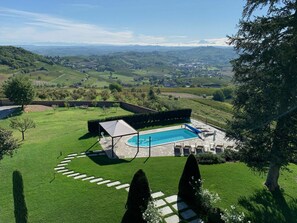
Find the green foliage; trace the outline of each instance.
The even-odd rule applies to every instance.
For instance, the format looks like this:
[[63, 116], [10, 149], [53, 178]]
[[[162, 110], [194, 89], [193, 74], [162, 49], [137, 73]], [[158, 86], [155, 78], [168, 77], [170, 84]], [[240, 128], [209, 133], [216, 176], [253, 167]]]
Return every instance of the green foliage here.
[[151, 199], [150, 189], [149, 186], [148, 181], [145, 174], [142, 169], [139, 169], [134, 175], [130, 185], [127, 202], [126, 201], [126, 206], [127, 212], [124, 216], [125, 221], [122, 220], [122, 222], [146, 222], [145, 220], [139, 221], [140, 217], [142, 220], [142, 214], [144, 213], [148, 206], [148, 204]]
[[16, 139], [13, 138], [12, 133], [11, 131], [8, 131], [2, 128], [0, 128], [0, 160], [4, 158], [3, 157], [4, 155], [8, 155], [12, 156], [14, 151], [19, 147], [18, 143], [17, 143]]
[[239, 151], [235, 151], [231, 149], [225, 149], [223, 155], [224, 159], [228, 162], [233, 161], [233, 162], [241, 160], [240, 159], [240, 155]]
[[9, 100], [21, 105], [22, 106], [22, 110], [24, 109], [24, 105], [30, 104], [34, 98], [35, 94], [35, 90], [31, 82], [29, 79], [23, 76], [16, 76], [4, 82], [3, 87], [2, 85], [4, 93]]
[[36, 126], [33, 120], [28, 118], [12, 118], [14, 119], [10, 119], [10, 127], [19, 131], [22, 133], [22, 140], [26, 139], [25, 138], [24, 134], [27, 130], [31, 128], [35, 128]]
[[[239, 29], [236, 35], [230, 38], [230, 43], [234, 45], [240, 57], [232, 61], [234, 73], [234, 80], [237, 87], [234, 100], [234, 118], [229, 124], [228, 136], [234, 139], [241, 141], [241, 152], [244, 162], [254, 169], [265, 172], [269, 170], [265, 184], [271, 191], [275, 190], [279, 187], [278, 182], [280, 168], [287, 165], [290, 159], [296, 152], [297, 143], [296, 139], [297, 131], [297, 80], [296, 76], [297, 64], [297, 41], [296, 37], [297, 29], [297, 19], [296, 15], [297, 7], [296, 1], [282, 1], [282, 5], [277, 1], [247, 1], [244, 11], [243, 17], [239, 24]], [[267, 6], [267, 11], [263, 12], [264, 16], [257, 16], [255, 9]]]
[[30, 66], [34, 66], [36, 61], [42, 61], [48, 63], [50, 62], [45, 58], [36, 54], [30, 52], [19, 47], [7, 46], [0, 46], [0, 65], [8, 65], [11, 69], [25, 68]]
[[222, 90], [218, 90], [214, 92], [213, 95], [213, 100], [222, 102], [226, 99], [225, 98], [224, 94]]
[[233, 88], [223, 88], [222, 91], [224, 95], [225, 99], [231, 99], [233, 96], [234, 91]]
[[198, 188], [200, 187], [201, 179], [200, 171], [195, 157], [192, 153], [187, 159], [182, 175], [179, 182], [178, 190], [178, 194], [186, 203], [190, 205], [195, 206], [196, 202], [195, 195], [197, 190], [196, 185]]
[[133, 127], [137, 129], [157, 125], [171, 124], [179, 122], [186, 122], [190, 119], [191, 115], [191, 109], [179, 109], [181, 110], [176, 110], [160, 112], [136, 114], [123, 116], [116, 116], [102, 119], [98, 120], [89, 120], [87, 124], [88, 124], [88, 130], [90, 133], [94, 133], [98, 134], [98, 123], [101, 122], [106, 121], [110, 121], [122, 119], [126, 122]]
[[110, 95], [110, 94], [108, 90], [103, 90], [100, 94], [101, 97], [103, 101], [105, 101], [109, 99]]
[[162, 222], [162, 218], [160, 213], [158, 209], [155, 205], [153, 200], [152, 200], [148, 202], [148, 204], [147, 208], [143, 214], [143, 219], [148, 223], [160, 223]]
[[111, 83], [110, 85], [109, 83], [109, 88], [112, 93], [115, 89], [117, 92], [121, 92], [122, 90], [122, 86], [120, 84], [116, 83]]
[[153, 101], [154, 100], [158, 99], [157, 98], [157, 97], [154, 91], [154, 90], [152, 86], [149, 90], [148, 95], [148, 99]]
[[200, 164], [214, 164], [225, 163], [226, 161], [221, 155], [210, 153], [202, 153], [197, 155], [197, 160], [199, 163]]
[[14, 208], [15, 222], [18, 223], [26, 223], [28, 222], [27, 217], [28, 219], [28, 212], [27, 210], [25, 198], [24, 191], [23, 181], [21, 173], [18, 171], [14, 171], [13, 174], [13, 192], [14, 204]]

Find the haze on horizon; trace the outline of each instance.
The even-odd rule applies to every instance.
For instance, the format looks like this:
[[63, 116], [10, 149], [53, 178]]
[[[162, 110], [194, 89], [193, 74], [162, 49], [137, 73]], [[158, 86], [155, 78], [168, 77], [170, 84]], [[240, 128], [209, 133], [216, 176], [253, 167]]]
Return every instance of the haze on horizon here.
[[78, 45], [82, 44], [109, 45], [149, 45], [172, 46], [226, 46], [227, 35], [233, 35], [236, 31], [236, 26], [241, 16], [242, 9], [244, 4], [244, 0], [225, 0], [221, 1], [213, 0], [206, 1], [200, 0], [190, 0], [183, 2], [176, 0], [153, 0], [149, 1], [141, 0], [114, 1], [100, 0], [73, 1], [67, 0], [46, 0], [42, 1], [32, 0], [25, 1], [17, 0], [11, 0], [0, 3], [0, 45]]

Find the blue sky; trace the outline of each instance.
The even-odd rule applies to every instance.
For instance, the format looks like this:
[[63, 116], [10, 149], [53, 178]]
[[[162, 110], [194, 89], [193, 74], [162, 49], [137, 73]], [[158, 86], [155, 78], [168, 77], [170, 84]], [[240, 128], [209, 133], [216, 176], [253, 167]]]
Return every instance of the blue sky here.
[[233, 35], [236, 31], [236, 26], [241, 16], [242, 9], [244, 4], [244, 0], [83, 0], [78, 1], [62, 0], [0, 0], [0, 44], [95, 44], [113, 44], [124, 45], [129, 44], [152, 45], [179, 46], [218, 45], [225, 45], [226, 35]]

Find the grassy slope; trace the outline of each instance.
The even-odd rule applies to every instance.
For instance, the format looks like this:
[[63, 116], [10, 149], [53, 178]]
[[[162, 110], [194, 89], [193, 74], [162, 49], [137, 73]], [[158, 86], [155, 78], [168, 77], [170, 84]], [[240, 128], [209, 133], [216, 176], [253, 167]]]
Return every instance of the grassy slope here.
[[[87, 135], [86, 120], [97, 118], [104, 113], [99, 108], [86, 110], [76, 109], [51, 111], [23, 114], [34, 119], [37, 125], [36, 129], [28, 130], [26, 141], [12, 158], [5, 157], [0, 163], [0, 175], [1, 179], [0, 188], [0, 207], [1, 211], [0, 222], [14, 222], [12, 188], [12, 172], [17, 169], [23, 174], [26, 200], [29, 212], [29, 222], [119, 222], [124, 213], [124, 206], [127, 196], [126, 191], [122, 190], [118, 191], [114, 189], [71, 179], [56, 173], [53, 169], [67, 154], [86, 150], [96, 143], [96, 138]], [[200, 166], [205, 187], [218, 193], [223, 200], [217, 205], [224, 208], [241, 200], [243, 210], [245, 206], [247, 211], [254, 208], [253, 212], [256, 217], [268, 215], [275, 216], [279, 222], [286, 222], [282, 217], [284, 213], [297, 207], [293, 205], [286, 209], [273, 200], [271, 195], [266, 193], [262, 185], [264, 178], [250, 172], [242, 163], [231, 163], [222, 165]], [[69, 167], [80, 172], [84, 172], [88, 174], [118, 180], [124, 183], [130, 183], [132, 176], [137, 169], [142, 168], [146, 173], [153, 191], [163, 190], [167, 195], [176, 194], [178, 182], [186, 159], [182, 158], [169, 157], [167, 158], [151, 158], [145, 162], [145, 159], [134, 159], [131, 163], [121, 159], [116, 165], [110, 165], [109, 161], [98, 158], [91, 160], [87, 158], [77, 159], [71, 163]], [[297, 169], [296, 165], [290, 165], [291, 172], [283, 172], [280, 183], [285, 190], [285, 198], [289, 204], [296, 198], [297, 187], [296, 182]], [[0, 121], [1, 127], [8, 127], [8, 119]], [[111, 116], [116, 115], [115, 110], [109, 110], [106, 114]], [[118, 115], [128, 113], [118, 110]], [[99, 149], [98, 144], [94, 145], [93, 149]], [[269, 204], [265, 204], [265, 200], [270, 200]], [[15, 135], [20, 138], [20, 132]], [[274, 213], [269, 213], [272, 209]]]
[[[118, 193], [102, 188], [99, 193], [98, 187], [89, 184], [87, 188], [85, 182], [75, 183], [71, 179], [57, 175], [55, 179], [54, 168], [62, 159], [67, 153], [84, 151], [96, 142], [96, 138], [92, 138], [84, 137], [87, 131], [86, 126], [86, 120], [98, 118], [103, 113], [101, 109], [88, 110], [72, 109], [68, 111], [52, 111], [40, 113], [31, 113], [22, 115], [34, 119], [37, 125], [36, 129], [30, 129], [26, 135], [26, 140], [12, 159], [7, 157], [0, 162], [0, 174], [1, 178], [0, 189], [0, 210], [1, 208], [0, 222], [14, 222], [13, 211], [12, 182], [12, 172], [17, 169], [23, 174], [25, 193], [29, 214], [30, 222], [82, 222], [78, 219], [84, 219], [88, 222], [96, 222], [97, 216], [86, 212], [89, 210], [99, 211], [105, 209], [105, 204], [109, 203], [109, 196], [122, 196], [123, 200], [127, 195], [123, 192]], [[107, 210], [106, 218], [113, 219], [113, 210]], [[8, 127], [8, 120], [0, 121], [1, 127]], [[116, 114], [114, 110], [109, 110], [106, 114], [111, 117]], [[119, 115], [129, 113], [119, 109], [117, 113]], [[123, 206], [122, 201], [115, 201], [114, 205]], [[109, 222], [104, 220], [106, 216], [102, 216], [103, 222]], [[16, 133], [16, 137], [20, 137], [20, 133]], [[94, 147], [98, 149], [98, 145]]]

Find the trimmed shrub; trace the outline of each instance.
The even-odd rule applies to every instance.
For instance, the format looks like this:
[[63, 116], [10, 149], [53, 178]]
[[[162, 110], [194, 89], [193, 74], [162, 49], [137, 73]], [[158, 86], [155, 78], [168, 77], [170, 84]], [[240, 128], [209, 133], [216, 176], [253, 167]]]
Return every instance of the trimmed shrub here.
[[90, 133], [94, 133], [98, 134], [98, 128], [99, 122], [110, 121], [122, 119], [134, 128], [139, 129], [137, 128], [142, 128], [156, 125], [160, 125], [171, 124], [179, 122], [186, 122], [190, 119], [192, 110], [190, 109], [182, 109], [178, 110], [166, 111], [150, 113], [135, 114], [133, 115], [119, 116], [96, 120], [89, 120], [88, 123], [88, 130]]
[[144, 172], [140, 168], [135, 174], [131, 182], [128, 197], [126, 204], [126, 208], [127, 210], [122, 220], [123, 223], [126, 222], [146, 222], [142, 217], [143, 212], [147, 209], [148, 204], [151, 199], [150, 189], [149, 186], [147, 178]]
[[192, 206], [195, 206], [196, 201], [195, 197], [197, 190], [200, 186], [201, 182], [201, 177], [200, 172], [197, 161], [194, 155], [192, 153], [187, 159], [182, 175], [179, 182], [179, 188], [178, 195], [187, 203]]
[[200, 164], [215, 164], [224, 163], [227, 161], [220, 155], [219, 155], [211, 153], [202, 153], [198, 155], [197, 156], [196, 158], [197, 160]]
[[18, 223], [27, 223], [27, 219], [28, 215], [27, 210], [24, 193], [23, 188], [23, 181], [21, 173], [18, 171], [14, 171], [13, 174], [13, 190], [14, 206], [15, 222]]

